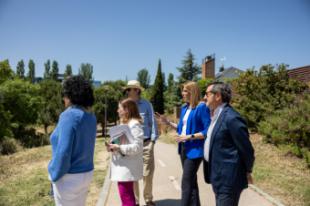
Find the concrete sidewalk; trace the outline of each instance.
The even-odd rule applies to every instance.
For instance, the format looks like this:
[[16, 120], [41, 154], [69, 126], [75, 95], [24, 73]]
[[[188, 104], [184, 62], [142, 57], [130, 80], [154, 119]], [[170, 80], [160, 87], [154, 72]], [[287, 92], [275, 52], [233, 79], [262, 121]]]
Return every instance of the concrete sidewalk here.
[[[155, 202], [157, 206], [176, 206], [180, 205], [181, 187], [181, 178], [182, 172], [181, 165], [176, 145], [161, 143], [163, 142], [157, 142], [155, 146], [155, 164], [156, 166], [154, 178], [153, 187], [154, 202]], [[272, 206], [273, 204], [264, 197], [259, 194], [251, 189], [247, 189], [242, 192], [239, 204], [241, 206]], [[204, 181], [203, 177], [202, 164], [198, 172], [198, 177], [200, 193], [201, 205], [204, 206], [215, 206], [215, 197], [210, 185], [207, 185]], [[109, 195], [106, 198], [106, 206], [119, 206], [121, 205], [116, 183], [112, 182], [108, 192], [104, 192]], [[141, 196], [140, 205], [145, 204]], [[140, 194], [143, 194], [141, 190]]]

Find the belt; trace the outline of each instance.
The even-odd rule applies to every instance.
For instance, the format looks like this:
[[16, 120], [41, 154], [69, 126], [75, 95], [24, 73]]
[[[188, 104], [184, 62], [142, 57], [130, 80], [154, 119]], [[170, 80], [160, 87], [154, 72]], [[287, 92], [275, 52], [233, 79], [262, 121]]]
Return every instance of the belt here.
[[147, 138], [143, 140], [143, 142], [147, 142], [151, 140], [151, 138]]

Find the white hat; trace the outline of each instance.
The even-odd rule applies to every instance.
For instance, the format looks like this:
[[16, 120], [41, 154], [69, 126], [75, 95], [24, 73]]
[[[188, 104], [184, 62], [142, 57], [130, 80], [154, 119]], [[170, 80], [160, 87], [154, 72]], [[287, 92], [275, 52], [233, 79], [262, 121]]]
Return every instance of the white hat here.
[[125, 90], [132, 88], [135, 88], [140, 90], [143, 91], [144, 89], [140, 84], [140, 82], [136, 80], [129, 80], [127, 84], [128, 85], [124, 87], [124, 91]]

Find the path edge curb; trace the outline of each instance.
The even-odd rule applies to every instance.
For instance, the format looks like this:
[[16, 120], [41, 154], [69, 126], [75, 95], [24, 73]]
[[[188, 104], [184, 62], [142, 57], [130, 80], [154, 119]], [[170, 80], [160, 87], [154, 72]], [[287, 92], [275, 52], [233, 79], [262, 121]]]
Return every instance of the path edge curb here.
[[266, 199], [273, 204], [277, 206], [286, 206], [283, 204], [278, 200], [274, 198], [265, 192], [263, 190], [252, 184], [249, 184], [249, 188], [250, 188], [256, 192], [260, 195], [264, 197]]
[[108, 166], [107, 171], [104, 182], [101, 192], [100, 192], [98, 200], [96, 206], [105, 206], [107, 201], [110, 189], [111, 184], [110, 175], [110, 166]]

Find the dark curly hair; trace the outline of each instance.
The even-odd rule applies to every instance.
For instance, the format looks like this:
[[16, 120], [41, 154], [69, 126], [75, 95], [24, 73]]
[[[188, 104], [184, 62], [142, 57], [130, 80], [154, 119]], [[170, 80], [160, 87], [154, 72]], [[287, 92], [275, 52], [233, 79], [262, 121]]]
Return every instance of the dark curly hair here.
[[65, 80], [63, 84], [62, 91], [62, 95], [70, 99], [71, 103], [74, 105], [82, 106], [85, 107], [89, 107], [93, 105], [94, 103], [94, 96], [92, 86], [90, 82], [84, 79], [84, 77], [80, 75], [76, 75], [78, 76], [72, 76]]

